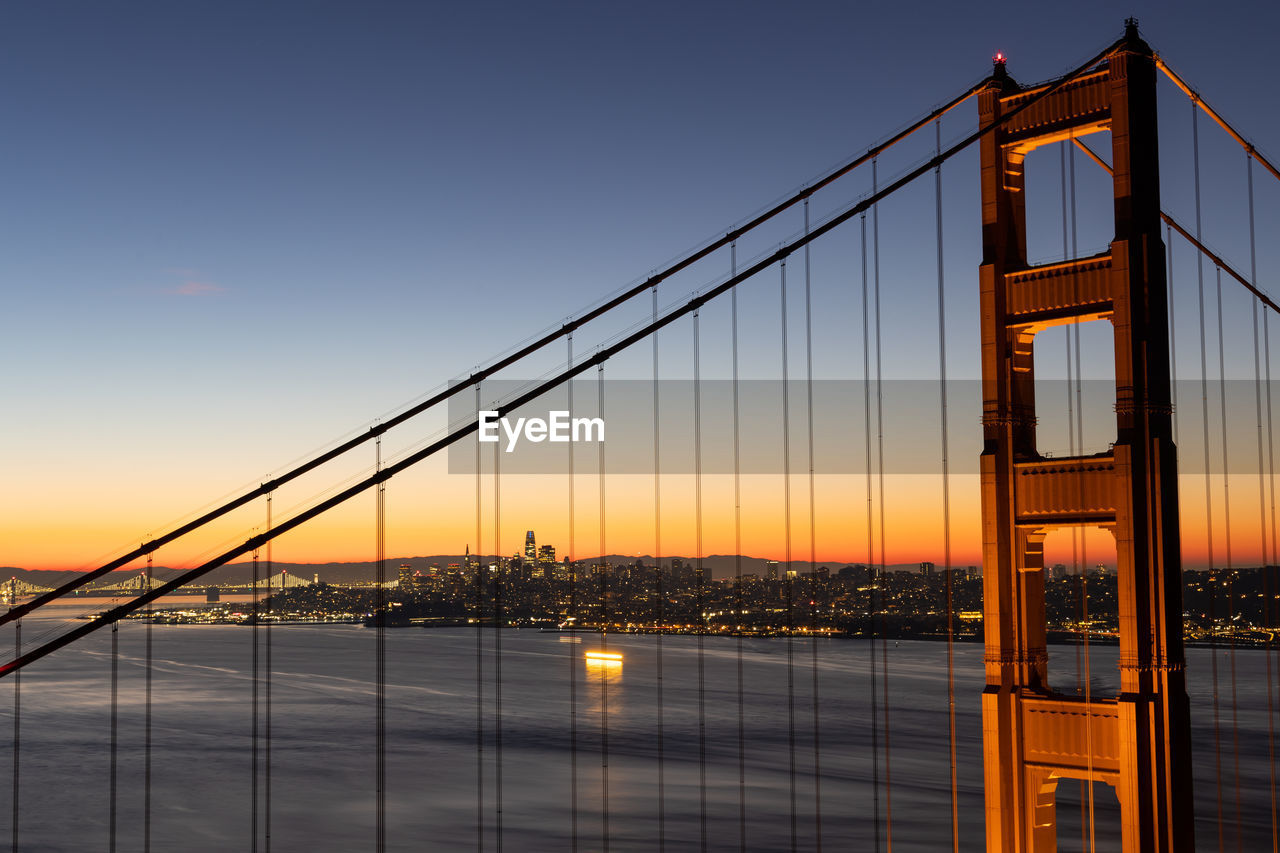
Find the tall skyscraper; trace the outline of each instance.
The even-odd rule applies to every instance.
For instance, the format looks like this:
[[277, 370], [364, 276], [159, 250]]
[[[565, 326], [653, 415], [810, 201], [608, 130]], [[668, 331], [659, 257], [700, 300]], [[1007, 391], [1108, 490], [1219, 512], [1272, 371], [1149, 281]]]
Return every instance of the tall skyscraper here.
[[537, 562], [538, 554], [535, 539], [535, 534], [533, 530], [529, 530], [526, 534], [525, 550], [524, 552], [525, 560], [528, 564], [532, 565]]
[[548, 580], [553, 578], [556, 561], [555, 547], [552, 545], [542, 545], [538, 550], [538, 565], [540, 569], [540, 575]]

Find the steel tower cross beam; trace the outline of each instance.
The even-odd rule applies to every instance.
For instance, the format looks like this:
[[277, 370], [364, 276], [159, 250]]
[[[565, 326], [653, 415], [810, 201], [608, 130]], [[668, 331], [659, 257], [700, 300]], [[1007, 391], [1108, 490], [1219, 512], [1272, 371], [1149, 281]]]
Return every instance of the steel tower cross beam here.
[[[984, 260], [980, 268], [984, 447], [981, 459], [986, 687], [982, 696], [987, 849], [993, 853], [1043, 853], [1056, 850], [1055, 791], [1063, 777], [1105, 782], [1114, 787], [1121, 807], [1123, 850], [1127, 853], [1194, 850], [1189, 719], [1183, 654], [1176, 454], [1172, 440], [1166, 278], [1160, 216], [1155, 73], [1152, 51], [1129, 20], [1124, 41], [1097, 67], [1076, 77], [981, 140], [981, 187]], [[1085, 698], [1053, 691], [1049, 675], [1045, 625], [1043, 543], [1048, 531], [1069, 526], [1098, 526], [1112, 531], [1117, 547], [1121, 694], [1112, 698]], [[1114, 331], [1117, 441], [1107, 454], [1047, 459], [1035, 449], [1034, 335], [1049, 326], [1095, 319], [1110, 319]], [[1040, 266], [1027, 265], [1023, 163], [1035, 147], [1107, 129], [1112, 139], [1115, 238], [1108, 253]], [[978, 97], [982, 124], [999, 119], [1045, 87], [1023, 89], [1008, 76], [998, 56], [996, 74]]]

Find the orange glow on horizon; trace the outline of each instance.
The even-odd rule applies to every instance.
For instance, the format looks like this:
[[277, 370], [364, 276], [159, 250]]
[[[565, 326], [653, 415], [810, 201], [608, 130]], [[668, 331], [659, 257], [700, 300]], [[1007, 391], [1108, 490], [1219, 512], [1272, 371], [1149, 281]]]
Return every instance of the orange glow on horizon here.
[[[574, 541], [568, 539], [569, 492], [566, 479], [515, 475], [503, 480], [500, 506], [502, 529], [496, 541], [492, 525], [495, 512], [490, 479], [482, 492], [480, 544], [476, 543], [475, 479], [468, 477], [401, 477], [388, 485], [385, 541], [388, 558], [474, 553], [511, 555], [522, 552], [525, 530], [535, 530], [539, 544], [554, 544], [559, 559], [590, 560], [604, 553], [621, 556], [697, 559], [699, 555], [693, 477], [686, 475], [663, 476], [661, 526], [655, 530], [653, 478], [622, 474], [606, 481], [606, 526], [601, 536], [598, 478], [580, 474], [574, 494]], [[756, 475], [742, 477], [740, 537], [735, 535], [732, 476], [710, 475], [703, 477], [702, 556], [742, 556], [805, 564], [810, 560], [833, 567], [855, 564], [911, 565], [925, 560], [944, 565], [940, 479], [930, 475], [893, 475], [884, 477], [885, 543], [881, 558], [878, 484], [873, 483], [872, 548], [868, 547], [866, 482], [863, 477], [826, 475], [815, 478], [815, 516], [811, 541], [807, 475], [793, 477], [789, 551], [781, 484], [778, 476]], [[143, 492], [134, 502], [124, 497], [93, 508], [80, 495], [66, 500], [55, 513], [10, 498], [3, 517], [4, 565], [15, 568], [90, 571], [167, 529], [146, 528], [158, 518], [173, 522], [172, 505], [162, 505]], [[275, 540], [271, 547], [275, 562], [306, 564], [370, 561], [374, 556], [373, 495], [365, 495]], [[156, 566], [192, 568], [230, 549], [265, 527], [264, 507], [258, 502], [155, 554]], [[951, 476], [951, 566], [982, 564], [977, 475], [962, 474]], [[1190, 569], [1208, 564], [1210, 556], [1203, 504], [1204, 477], [1182, 476], [1182, 563]], [[1231, 518], [1232, 565], [1246, 568], [1260, 563], [1263, 539], [1259, 513], [1239, 512]], [[1094, 562], [1090, 554], [1114, 554], [1109, 533], [1092, 527], [1086, 533], [1085, 561]], [[1219, 510], [1213, 517], [1214, 565], [1225, 566], [1226, 524]], [[1070, 539], [1056, 534], [1047, 546], [1046, 561], [1070, 563]], [[276, 523], [307, 502], [276, 499]], [[232, 561], [249, 562], [250, 552]]]

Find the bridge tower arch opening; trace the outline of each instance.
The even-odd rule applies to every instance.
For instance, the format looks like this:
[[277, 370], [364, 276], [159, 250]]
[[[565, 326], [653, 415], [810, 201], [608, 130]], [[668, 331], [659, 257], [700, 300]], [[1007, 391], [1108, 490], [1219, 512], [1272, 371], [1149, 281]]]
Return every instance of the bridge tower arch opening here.
[[[1120, 807], [1122, 849], [1127, 853], [1193, 850], [1189, 715], [1183, 658], [1176, 455], [1172, 440], [1166, 286], [1160, 212], [1154, 55], [1130, 20], [1124, 40], [1103, 63], [1065, 83], [982, 138], [981, 157], [983, 260], [980, 270], [984, 446], [981, 458], [986, 686], [982, 697], [987, 850], [1008, 853], [1056, 851], [1055, 791], [1061, 778], [1113, 785]], [[1043, 546], [1048, 531], [1067, 526], [1107, 527], [1116, 543], [1120, 694], [1085, 698], [1052, 690], [1046, 649]], [[1040, 266], [1028, 264], [1024, 168], [1027, 154], [1042, 145], [1109, 130], [1112, 154], [1115, 235], [1108, 252]], [[1100, 319], [1111, 321], [1114, 342], [1115, 443], [1108, 451], [1047, 459], [1036, 450], [1035, 334], [1054, 325]], [[1044, 89], [1017, 85], [999, 61], [991, 82], [978, 96], [982, 125], [996, 122]]]

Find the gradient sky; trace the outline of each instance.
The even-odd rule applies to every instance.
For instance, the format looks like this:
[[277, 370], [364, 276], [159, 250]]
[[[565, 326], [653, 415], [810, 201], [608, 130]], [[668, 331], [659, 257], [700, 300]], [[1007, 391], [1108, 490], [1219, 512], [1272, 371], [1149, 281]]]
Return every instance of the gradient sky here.
[[[0, 53], [5, 183], [0, 204], [4, 413], [0, 565], [81, 568], [349, 433], [699, 245], [941, 103], [988, 73], [993, 51], [1006, 51], [1011, 74], [1026, 83], [1063, 73], [1119, 36], [1125, 14], [1136, 15], [1149, 42], [1266, 153], [1280, 151], [1280, 109], [1273, 55], [1280, 8], [1240, 2], [1040, 5], [933, 3], [599, 3], [51, 2], [7, 9]], [[926, 379], [937, 373], [932, 182], [881, 213], [887, 375]], [[437, 465], [393, 483], [388, 493], [391, 555], [455, 552], [474, 540], [474, 483]], [[976, 377], [977, 173], [971, 156], [956, 158], [945, 173], [949, 373]], [[831, 379], [862, 375], [856, 230], [846, 230], [827, 252], [815, 244], [816, 372]], [[1246, 270], [1242, 153], [1202, 120], [1207, 239]], [[564, 548], [564, 484], [514, 479], [503, 485], [503, 551], [516, 551], [527, 526]], [[367, 559], [370, 499], [324, 528], [280, 541], [277, 560]], [[889, 485], [914, 512], [891, 529], [889, 560], [937, 559], [936, 484], [929, 477]], [[768, 379], [777, 374], [776, 275], [754, 293], [743, 291], [744, 375]], [[1167, 96], [1161, 103], [1166, 208], [1191, 223], [1187, 101]], [[830, 483], [819, 559], [861, 559], [866, 547], [844, 517], [865, 513], [860, 483]], [[650, 554], [652, 485], [622, 480], [611, 488], [611, 508], [635, 507], [608, 531], [608, 551]], [[747, 553], [777, 556], [782, 546], [778, 483], [752, 483], [743, 509], [753, 521]], [[1180, 378], [1198, 372], [1192, 256], [1177, 243]], [[1029, 184], [1048, 193], [1032, 255], [1061, 255], [1057, 154]], [[955, 479], [956, 563], [977, 561], [973, 482]], [[1227, 375], [1252, 376], [1247, 301], [1229, 303]], [[1082, 211], [1100, 184], [1080, 159], [1080, 252], [1103, 249], [1109, 234]], [[692, 551], [684, 486], [671, 484], [669, 549]], [[726, 376], [724, 313], [706, 313], [707, 374]], [[1257, 170], [1259, 235], [1275, 234], [1280, 195], [1272, 178]], [[367, 457], [278, 499], [278, 514], [373, 463]], [[689, 375], [687, 328], [663, 347], [664, 374]], [[725, 512], [708, 510], [708, 553], [730, 550]], [[728, 269], [726, 256], [713, 268], [663, 290], [664, 305]], [[262, 518], [259, 508], [210, 535], [206, 547], [236, 539]], [[953, 453], [976, 453], [977, 424], [952, 424]], [[944, 144], [973, 126], [975, 109], [966, 104], [944, 126]], [[1280, 262], [1266, 236], [1259, 277], [1265, 288]], [[1188, 562], [1203, 539], [1203, 520], [1187, 516]], [[924, 139], [881, 173], [894, 175], [929, 149]], [[796, 510], [797, 557], [808, 554], [807, 510]], [[594, 503], [585, 503], [577, 535], [595, 543]], [[790, 219], [744, 257], [800, 229], [798, 214]], [[644, 377], [648, 350], [615, 370]], [[829, 200], [827, 209], [865, 192], [865, 179]], [[159, 556], [168, 565], [195, 558], [200, 548]], [[397, 444], [404, 447], [445, 424], [442, 418]], [[1240, 532], [1257, 539], [1256, 505]]]

